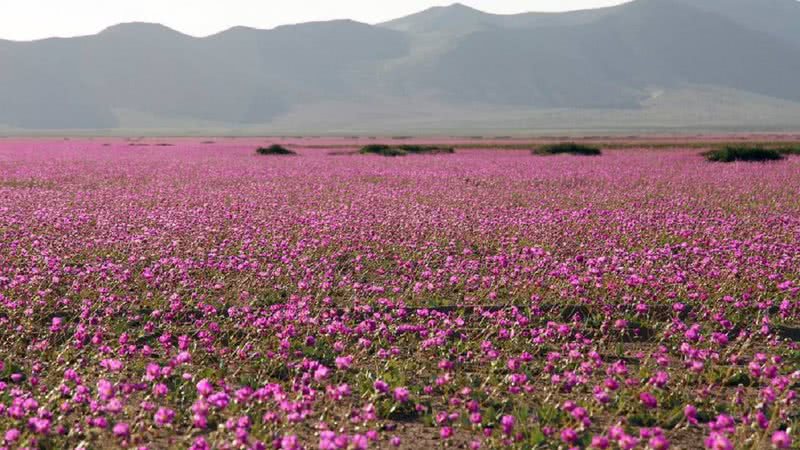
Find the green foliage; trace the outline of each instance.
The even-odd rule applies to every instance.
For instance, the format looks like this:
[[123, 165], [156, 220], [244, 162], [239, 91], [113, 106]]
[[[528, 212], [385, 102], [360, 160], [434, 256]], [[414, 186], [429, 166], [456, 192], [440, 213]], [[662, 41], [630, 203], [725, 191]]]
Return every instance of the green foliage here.
[[364, 147], [360, 150], [360, 154], [373, 154], [390, 157], [401, 156], [405, 156], [408, 154], [451, 154], [455, 152], [452, 147], [447, 147], [428, 145], [399, 145], [393, 146], [382, 144], [371, 144]]
[[777, 147], [778, 152], [782, 154], [783, 155], [800, 155], [800, 144], [796, 144], [794, 145], [789, 145], [781, 146]]
[[428, 145], [398, 145], [397, 148], [406, 152], [414, 154], [449, 154], [456, 153], [452, 147], [448, 147]]
[[565, 154], [585, 156], [598, 156], [602, 154], [601, 150], [597, 147], [581, 144], [579, 144], [572, 142], [566, 143], [549, 144], [538, 147], [531, 152], [537, 155], [552, 155]]
[[389, 157], [404, 156], [408, 154], [407, 152], [398, 148], [387, 145], [381, 144], [371, 144], [362, 148], [360, 151], [361, 154], [372, 154]]
[[259, 147], [256, 151], [257, 154], [262, 155], [297, 155], [294, 151], [288, 149], [278, 144], [274, 144], [267, 147]]
[[729, 145], [703, 153], [703, 155], [708, 161], [729, 163], [737, 161], [752, 162], [761, 162], [782, 160], [784, 157], [778, 150], [768, 149], [758, 146]]

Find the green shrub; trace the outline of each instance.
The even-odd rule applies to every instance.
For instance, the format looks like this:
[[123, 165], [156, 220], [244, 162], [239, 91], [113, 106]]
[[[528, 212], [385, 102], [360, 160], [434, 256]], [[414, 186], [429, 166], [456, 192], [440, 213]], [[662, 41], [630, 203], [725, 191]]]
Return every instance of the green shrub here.
[[450, 154], [454, 153], [454, 149], [451, 147], [447, 147], [428, 145], [411, 145], [413, 144], [399, 145], [371, 144], [364, 147], [360, 150], [360, 153], [365, 154], [374, 154], [391, 157], [398, 156], [404, 156], [408, 154]]
[[537, 155], [550, 155], [567, 154], [585, 156], [598, 156], [602, 154], [601, 150], [597, 147], [569, 142], [567, 143], [560, 143], [543, 145], [533, 150], [533, 153]]
[[788, 145], [786, 146], [782, 146], [777, 149], [780, 154], [785, 155], [800, 155], [800, 145]]
[[428, 145], [398, 145], [397, 148], [406, 152], [414, 154], [451, 154], [455, 152], [452, 147], [448, 147]]
[[703, 155], [708, 161], [729, 163], [734, 161], [755, 162], [777, 161], [785, 158], [778, 150], [764, 148], [756, 146], [741, 146], [729, 145], [703, 153]]
[[373, 154], [390, 157], [403, 156], [407, 155], [407, 152], [398, 148], [387, 145], [381, 144], [371, 144], [362, 148], [360, 151], [361, 154]]
[[274, 144], [267, 147], [260, 147], [256, 150], [257, 154], [262, 155], [297, 155], [294, 151], [288, 149], [278, 144]]

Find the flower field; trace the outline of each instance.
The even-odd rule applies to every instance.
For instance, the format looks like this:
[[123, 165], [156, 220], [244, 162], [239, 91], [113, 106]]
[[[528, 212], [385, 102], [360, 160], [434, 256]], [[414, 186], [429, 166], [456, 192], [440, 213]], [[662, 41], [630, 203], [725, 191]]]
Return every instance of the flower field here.
[[384, 449], [682, 448], [741, 449], [798, 448], [800, 412], [800, 156], [773, 163], [709, 164], [696, 149], [608, 150], [600, 157], [535, 156], [526, 151], [458, 148], [457, 153], [386, 158], [325, 150], [326, 140], [286, 140], [297, 156], [256, 156], [257, 140], [0, 140], [0, 448]]

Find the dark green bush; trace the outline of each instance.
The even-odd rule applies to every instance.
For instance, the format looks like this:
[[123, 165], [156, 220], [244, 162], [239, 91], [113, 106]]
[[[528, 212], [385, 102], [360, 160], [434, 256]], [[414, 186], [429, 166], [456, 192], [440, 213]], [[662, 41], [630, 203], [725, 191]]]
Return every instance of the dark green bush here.
[[777, 149], [780, 154], [785, 155], [800, 155], [800, 145], [788, 145], [786, 146], [782, 146]]
[[262, 155], [297, 155], [294, 151], [288, 149], [278, 144], [274, 144], [267, 147], [260, 147], [256, 150], [257, 154]]
[[360, 153], [365, 154], [374, 154], [393, 157], [396, 156], [404, 156], [408, 154], [449, 154], [454, 153], [454, 149], [451, 147], [445, 147], [429, 145], [396, 145], [394, 146], [382, 144], [371, 144], [364, 147], [360, 150]]
[[775, 161], [784, 159], [784, 156], [777, 150], [764, 148], [756, 146], [739, 146], [729, 145], [703, 153], [703, 155], [708, 161], [729, 163], [734, 161], [755, 162]]
[[543, 145], [533, 150], [533, 154], [540, 155], [551, 155], [566, 154], [586, 156], [597, 156], [602, 154], [601, 150], [597, 147], [569, 142], [567, 143], [560, 143]]
[[428, 145], [400, 145], [396, 148], [414, 154], [451, 154], [455, 152], [452, 147], [448, 147]]
[[407, 155], [407, 152], [398, 148], [387, 145], [381, 144], [371, 144], [364, 147], [360, 150], [360, 153], [365, 154], [373, 154], [390, 157], [401, 156]]

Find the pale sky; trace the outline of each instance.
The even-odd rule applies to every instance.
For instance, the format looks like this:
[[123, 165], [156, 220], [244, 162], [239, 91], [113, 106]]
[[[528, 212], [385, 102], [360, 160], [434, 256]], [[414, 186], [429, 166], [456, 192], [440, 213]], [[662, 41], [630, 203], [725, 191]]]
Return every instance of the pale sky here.
[[[456, 1], [417, 0], [31, 0], [0, 0], [0, 39], [27, 40], [56, 36], [63, 37], [92, 34], [117, 23], [135, 21], [158, 22], [190, 35], [205, 36], [238, 25], [260, 28], [272, 28], [278, 25], [311, 21], [347, 18], [369, 23], [375, 23], [396, 18], [434, 6], [447, 5]], [[507, 14], [531, 11], [559, 11], [590, 8], [624, 3], [624, 0], [464, 0], [460, 2], [487, 12]]]

